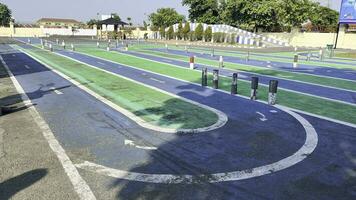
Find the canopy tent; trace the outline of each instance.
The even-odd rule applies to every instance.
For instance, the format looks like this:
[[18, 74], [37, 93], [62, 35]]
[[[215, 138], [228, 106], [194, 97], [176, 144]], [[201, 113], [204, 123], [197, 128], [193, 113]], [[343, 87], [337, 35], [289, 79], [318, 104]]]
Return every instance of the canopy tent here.
[[124, 22], [119, 19], [115, 18], [109, 18], [98, 22], [97, 25], [109, 25], [120, 26], [124, 26], [129, 24], [125, 22]]

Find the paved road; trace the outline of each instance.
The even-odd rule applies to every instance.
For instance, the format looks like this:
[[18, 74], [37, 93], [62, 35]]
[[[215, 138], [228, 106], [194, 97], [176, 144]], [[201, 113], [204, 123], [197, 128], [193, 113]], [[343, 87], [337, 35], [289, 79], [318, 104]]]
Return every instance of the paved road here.
[[[332, 88], [316, 85], [305, 83], [297, 82], [292, 80], [282, 79], [274, 77], [270, 77], [261, 75], [258, 75], [239, 71], [239, 79], [250, 81], [251, 77], [255, 76], [259, 77], [259, 81], [263, 84], [268, 85], [270, 80], [278, 80], [280, 88], [286, 89], [307, 94], [314, 95], [344, 102], [354, 104], [356, 104], [356, 92], [348, 91], [340, 89]], [[122, 51], [119, 52], [140, 57], [147, 59], [164, 63], [171, 64], [187, 68], [189, 68], [189, 64], [187, 62], [179, 61], [172, 59], [155, 56], [131, 51], [128, 52]], [[226, 69], [220, 69], [220, 75], [231, 77], [233, 73], [237, 71]], [[209, 67], [205, 66], [207, 65], [194, 64], [200, 72], [203, 67], [208, 67], [208, 71], [212, 72], [212, 70], [217, 68]]]
[[[267, 61], [269, 60], [264, 61], [251, 59], [247, 62], [244, 58], [240, 58], [229, 56], [224, 56], [224, 61], [239, 64], [245, 64], [274, 69], [292, 72], [296, 72], [308, 74], [320, 75], [329, 77], [340, 78], [350, 80], [356, 80], [356, 70], [348, 69], [338, 69], [334, 68], [313, 66], [311, 65], [299, 64], [297, 69], [292, 68], [292, 63], [279, 62], [275, 61]], [[202, 53], [190, 52], [186, 53], [185, 51], [179, 50], [175, 50], [169, 49], [167, 52], [180, 55], [189, 56], [195, 55], [195, 56], [207, 59], [214, 60], [219, 60], [219, 56], [210, 57], [212, 56], [208, 53]], [[166, 52], [166, 49], [149, 49], [153, 51]], [[269, 65], [272, 67], [267, 67]]]
[[[229, 116], [229, 123], [222, 129], [195, 135], [177, 135], [158, 133], [143, 129], [117, 112], [97, 101], [87, 94], [22, 53], [16, 53], [15, 59], [12, 55], [3, 56], [11, 70], [34, 103], [37, 109], [47, 122], [57, 138], [75, 163], [87, 160], [110, 167], [138, 172], [153, 173], [168, 173], [181, 174], [185, 173], [218, 172], [229, 170], [243, 169], [261, 164], [269, 163], [293, 154], [304, 143], [305, 134], [300, 124], [291, 116], [277, 109], [257, 102], [253, 102], [241, 98], [145, 72], [135, 70], [100, 60], [104, 65], [100, 66], [95, 59], [77, 54], [68, 55], [102, 68], [137, 80], [222, 110]], [[207, 183], [185, 184], [150, 184], [111, 178], [83, 170], [80, 172], [99, 199], [117, 198], [122, 199], [137, 199], [141, 198], [152, 199], [284, 199], [288, 198], [297, 199], [313, 198], [318, 199], [351, 199], [355, 197], [355, 181], [352, 177], [352, 157], [355, 153], [355, 129], [312, 117], [304, 116], [315, 128], [319, 135], [319, 144], [316, 151], [299, 164], [285, 170], [258, 178], [238, 181], [211, 184]], [[131, 139], [140, 144], [153, 145], [158, 147], [158, 151], [146, 151], [123, 145], [126, 138]], [[255, 111], [263, 112], [269, 120], [262, 122]], [[59, 95], [53, 92], [52, 87], [57, 88], [64, 94]], [[166, 81], [165, 85], [151, 79], [155, 78]], [[270, 113], [275, 109], [278, 113]], [[29, 70], [24, 65], [30, 66]]]

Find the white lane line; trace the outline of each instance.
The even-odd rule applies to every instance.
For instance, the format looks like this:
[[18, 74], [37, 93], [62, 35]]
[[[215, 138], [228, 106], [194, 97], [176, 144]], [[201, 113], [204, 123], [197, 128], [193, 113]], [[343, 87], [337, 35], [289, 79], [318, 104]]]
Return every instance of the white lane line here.
[[163, 84], [165, 83], [166, 82], [158, 79], [152, 78], [151, 78], [149, 79]]
[[309, 122], [299, 115], [283, 107], [276, 106], [276, 107], [289, 114], [299, 121], [305, 130], [306, 138], [304, 145], [296, 152], [292, 155], [288, 157], [273, 163], [262, 166], [249, 169], [227, 172], [218, 173], [212, 174], [190, 175], [159, 174], [149, 174], [126, 171], [107, 167], [86, 161], [80, 164], [76, 164], [76, 167], [103, 175], [115, 178], [141, 182], [152, 183], [177, 184], [182, 183], [189, 184], [205, 182], [214, 183], [222, 182], [243, 180], [262, 176], [280, 171], [295, 165], [307, 158], [316, 149], [318, 142], [318, 136], [313, 126]]
[[270, 113], [278, 113], [278, 111], [276, 110], [270, 110]]
[[[356, 106], [356, 104], [354, 103], [349, 102], [330, 98], [316, 95], [311, 94], [297, 91], [280, 87], [280, 89], [286, 91], [290, 92], [304, 95], [322, 99], [335, 102], [349, 105], [354, 106]], [[356, 93], [356, 91], [352, 90], [350, 90], [328, 86], [311, 83], [302, 82], [300, 81], [277, 77], [278, 79], [287, 80], [285, 81], [301, 82], [299, 83], [314, 85], [326, 88], [329, 88], [344, 91], [355, 93]], [[182, 66], [170, 64], [165, 63], [153, 60], [150, 60], [150, 61], [154, 62], [169, 65], [178, 68], [187, 69], [187, 68]], [[149, 60], [149, 59], [139, 57], [128, 54], [123, 54], [124, 55], [132, 56], [133, 57], [140, 58], [145, 60]], [[250, 74], [254, 74], [258, 75], [260, 74], [249, 72], [245, 72], [243, 73]], [[240, 79], [238, 80], [245, 82], [249, 82], [251, 81]], [[274, 78], [276, 78], [276, 77], [264, 75], [263, 76]], [[268, 86], [267, 84], [261, 84], [261, 83], [259, 84], [265, 86], [269, 87]], [[205, 65], [212, 68], [216, 68], [213, 66], [211, 66]], [[231, 71], [232, 69], [227, 68], [226, 70]], [[223, 77], [227, 77], [228, 76], [223, 75], [219, 75]], [[151, 55], [149, 54], [141, 53], [145, 55]], [[92, 55], [84, 54], [90, 56]], [[139, 69], [145, 71], [147, 70]], [[160, 74], [162, 76], [166, 76], [161, 74]], [[155, 56], [158, 57], [162, 57], [160, 56]], [[122, 54], [118, 52], [116, 53]], [[111, 61], [107, 60], [105, 61], [109, 61], [110, 62]], [[91, 57], [96, 57], [94, 56], [93, 56]], [[117, 64], [122, 64], [120, 63], [119, 63]]]
[[51, 87], [50, 90], [51, 90], [57, 94], [58, 95], [62, 95], [63, 93], [55, 88], [53, 87]]
[[219, 117], [216, 123], [210, 126], [201, 128], [191, 129], [179, 129], [165, 128], [151, 124], [145, 121], [131, 112], [115, 104], [99, 95], [66, 75], [56, 70], [40, 60], [26, 52], [20, 48], [19, 50], [51, 70], [60, 76], [61, 76], [72, 83], [79, 88], [91, 95], [95, 98], [116, 110], [137, 123], [139, 125], [145, 128], [153, 130], [160, 132], [171, 133], [197, 133], [209, 131], [217, 129], [223, 126], [227, 123], [228, 119], [225, 113], [211, 107], [196, 102], [177, 95], [173, 94], [157, 88], [120, 75], [83, 62], [79, 61], [67, 56], [56, 53], [55, 54], [74, 61], [96, 69], [104, 72], [133, 82], [147, 87], [160, 92], [174, 97], [185, 101], [211, 111], [215, 113]]
[[25, 65], [23, 66], [27, 69], [29, 69], [31, 68], [27, 65]]
[[[336, 123], [351, 127], [356, 128], [356, 124], [351, 123], [319, 115], [300, 110], [288, 107], [288, 110], [289, 109], [293, 111], [311, 116], [325, 120]], [[125, 65], [121, 63], [116, 62], [105, 59], [99, 57], [84, 53], [78, 53], [81, 54], [86, 55], [92, 57], [105, 60], [106, 61], [111, 62], [115, 64], [119, 64], [122, 65], [136, 69], [150, 73], [173, 79], [187, 83], [200, 86], [202, 85], [196, 83], [173, 77], [166, 75], [161, 74], [143, 69], [131, 66]], [[318, 96], [305, 93], [298, 92], [286, 89], [282, 89], [284, 90], [307, 95], [312, 96], [323, 99], [351, 105], [350, 104], [350, 103], [340, 101], [323, 97]], [[224, 93], [232, 95], [230, 94], [232, 93], [222, 90], [216, 90], [214, 89], [215, 91]], [[250, 98], [242, 95], [237, 94], [236, 96], [246, 99], [250, 100]], [[166, 64], [177, 68], [187, 68], [179, 66], [171, 64]], [[123, 55], [127, 55], [133, 57], [139, 58], [141, 57], [133, 56], [128, 54], [124, 54], [119, 52], [114, 52]], [[260, 100], [256, 101], [264, 104], [268, 104], [268, 102]], [[162, 63], [157, 61], [156, 61], [151, 61], [158, 63]], [[149, 60], [150, 59], [141, 58], [145, 60]], [[208, 86], [207, 88], [213, 89], [213, 88]], [[248, 82], [247, 80], [243, 80], [241, 81]], [[156, 56], [159, 57], [161, 56]], [[351, 91], [354, 92], [356, 91]]]
[[[174, 94], [158, 88], [135, 80], [107, 70], [89, 64], [72, 58], [58, 53], [55, 54], [82, 64], [96, 69], [104, 72], [133, 82], [144, 86], [157, 91], [171, 96], [182, 100], [213, 112], [219, 117], [216, 123], [207, 127], [192, 129], [178, 129], [164, 128], [150, 124], [139, 117], [138, 117], [129, 111], [114, 104], [108, 100], [105, 99], [90, 90], [86, 88], [82, 90], [84, 90], [95, 97], [95, 95], [100, 97], [99, 100], [110, 106], [118, 111], [122, 113], [137, 123], [141, 126], [149, 129], [161, 132], [172, 133], [196, 133], [205, 132], [217, 129], [223, 126], [227, 123], [228, 119], [225, 113], [221, 112], [221, 111], [211, 107], [205, 105]], [[34, 58], [45, 66], [51, 69], [63, 77], [68, 77], [63, 74], [55, 70], [49, 66], [38, 60]], [[108, 62], [115, 63], [109, 60], [101, 59]], [[127, 65], [121, 64], [122, 66], [131, 67]], [[100, 60], [100, 58], [92, 56], [88, 56], [96, 58]], [[73, 81], [69, 77], [68, 78], [69, 81]], [[33, 58], [30, 54], [29, 56]]]
[[258, 118], [263, 122], [268, 120], [265, 115], [260, 112], [256, 112], [257, 114], [261, 116], [261, 118]]
[[172, 63], [172, 61], [170, 60], [164, 59], [161, 61]]
[[148, 150], [157, 150], [157, 147], [141, 146], [135, 144], [134, 141], [125, 139], [124, 144], [126, 146], [132, 146], [139, 149]]
[[[81, 200], [95, 200], [96, 198], [90, 188], [85, 181], [80, 175], [76, 167], [75, 167], [63, 148], [57, 140], [48, 125], [40, 115], [34, 106], [30, 106], [29, 109], [30, 113], [41, 130], [45, 139], [46, 139], [50, 147], [55, 154], [62, 165], [63, 168], [70, 180], [76, 192]], [[21, 94], [22, 101], [26, 104], [32, 104], [31, 100], [28, 97], [19, 83], [16, 79], [3, 59], [0, 55], [0, 59], [8, 73], [18, 93]]]
[[105, 65], [106, 64], [98, 61], [97, 63], [101, 65]]
[[4, 150], [4, 145], [3, 140], [4, 142], [3, 138], [5, 130], [1, 128], [0, 129], [0, 158], [1, 158], [5, 155]]

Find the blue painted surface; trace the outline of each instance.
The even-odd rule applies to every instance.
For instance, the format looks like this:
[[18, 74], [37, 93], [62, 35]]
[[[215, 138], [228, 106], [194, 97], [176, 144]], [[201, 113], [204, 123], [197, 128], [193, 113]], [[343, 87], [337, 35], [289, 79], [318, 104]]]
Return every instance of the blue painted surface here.
[[[239, 107], [230, 114], [235, 116], [224, 129], [220, 129], [212, 132], [193, 135], [177, 135], [157, 133], [147, 130], [143, 130], [125, 117], [102, 104], [23, 54], [17, 54], [16, 59], [7, 55], [3, 55], [11, 70], [15, 74], [16, 78], [35, 103], [38, 110], [48, 123], [58, 139], [74, 161], [89, 159], [77, 151], [87, 147], [94, 157], [90, 160], [100, 164], [140, 172], [173, 172], [177, 174], [185, 172], [191, 173], [247, 167], [269, 162], [284, 156], [293, 151], [304, 139], [304, 133], [296, 122], [284, 113], [272, 114], [265, 113], [270, 120], [265, 123], [260, 122], [253, 113], [257, 110], [268, 111], [270, 107], [265, 105], [235, 97], [236, 104], [232, 105], [226, 104], [231, 96], [210, 103], [219, 107]], [[118, 199], [190, 199], [194, 200], [205, 199], [310, 199], [353, 199], [356, 181], [348, 171], [354, 167], [351, 156], [356, 154], [355, 142], [355, 129], [320, 119], [303, 115], [315, 128], [319, 136], [319, 144], [315, 152], [302, 162], [295, 166], [282, 171], [258, 178], [240, 181], [212, 184], [202, 183], [190, 185], [149, 184], [108, 178], [103, 182], [103, 176], [92, 174], [91, 180], [96, 180], [94, 189], [100, 188], [95, 194], [102, 200], [101, 192], [115, 192]], [[215, 101], [217, 96], [222, 97], [215, 91], [209, 95], [210, 90], [199, 88], [192, 88], [188, 83], [179, 88], [179, 82], [173, 80], [174, 88], [182, 93], [195, 93], [190, 97], [207, 101]], [[139, 143], [156, 145], [160, 150], [155, 153], [138, 150], [123, 146], [124, 138], [132, 139]], [[48, 86], [55, 87], [71, 86], [61, 89], [63, 96], [48, 92]], [[23, 67], [24, 63], [32, 67], [29, 71]], [[47, 85], [39, 90], [41, 85]]]
[[[298, 68], [294, 69], [292, 63], [288, 63], [273, 61], [263, 61], [250, 59], [250, 61], [246, 61], [245, 58], [238, 58], [230, 56], [224, 56], [224, 61], [239, 64], [245, 64], [268, 68], [267, 67], [268, 63], [272, 66], [268, 69], [276, 69], [286, 71], [294, 72], [298, 72], [308, 74], [320, 75], [330, 77], [346, 79], [351, 80], [356, 80], [356, 71], [349, 69], [337, 69], [330, 67], [321, 67], [309, 65], [301, 64], [298, 65]], [[185, 51], [177, 50], [171, 50], [170, 48], [169, 52], [180, 55], [188, 56], [192, 56], [194, 55], [202, 58], [219, 61], [219, 56], [210, 57], [212, 55], [205, 53], [200, 53], [190, 52], [186, 53]], [[164, 49], [150, 49], [150, 50], [163, 52], [167, 51]]]

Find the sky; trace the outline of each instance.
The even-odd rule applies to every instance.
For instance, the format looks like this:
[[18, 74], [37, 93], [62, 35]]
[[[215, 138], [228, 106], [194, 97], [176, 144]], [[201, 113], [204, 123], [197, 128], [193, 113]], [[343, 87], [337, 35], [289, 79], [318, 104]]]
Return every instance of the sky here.
[[34, 22], [43, 17], [56, 18], [70, 18], [85, 22], [93, 18], [97, 18], [97, 13], [103, 14], [118, 13], [121, 18], [125, 21], [127, 17], [131, 17], [134, 24], [142, 24], [149, 14], [157, 10], [157, 8], [166, 7], [173, 7], [180, 13], [186, 16], [188, 15], [187, 9], [181, 5], [181, 0], [1, 0], [1, 2], [7, 5], [12, 10], [13, 16], [17, 22], [29, 23]]
[[[90, 19], [97, 18], [97, 13], [103, 14], [118, 13], [125, 22], [126, 17], [131, 17], [134, 24], [141, 24], [147, 19], [147, 15], [153, 12], [158, 8], [165, 7], [173, 7], [180, 13], [186, 16], [188, 15], [187, 8], [181, 5], [181, 0], [2, 0], [1, 2], [9, 6], [13, 13], [13, 16], [17, 22], [28, 23], [34, 22], [43, 17], [56, 18], [70, 18], [85, 22]], [[339, 10], [341, 0], [317, 0], [326, 6], [328, 1], [333, 9]]]

